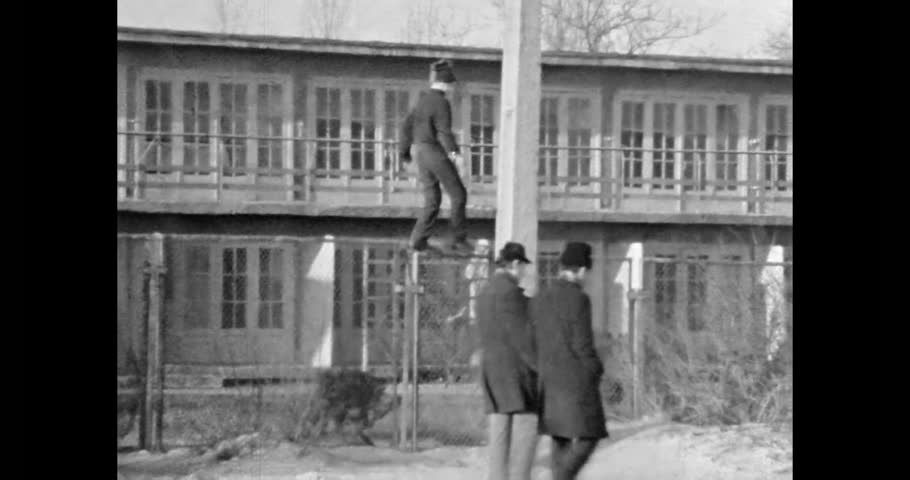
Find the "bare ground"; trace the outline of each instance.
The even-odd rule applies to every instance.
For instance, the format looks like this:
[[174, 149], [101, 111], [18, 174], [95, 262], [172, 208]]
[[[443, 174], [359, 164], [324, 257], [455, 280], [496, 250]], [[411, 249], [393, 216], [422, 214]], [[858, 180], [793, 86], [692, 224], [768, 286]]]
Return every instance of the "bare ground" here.
[[[238, 480], [267, 479], [271, 480], [414, 479], [449, 480], [468, 478], [483, 479], [485, 461], [483, 447], [445, 447], [429, 448], [417, 453], [401, 452], [391, 448], [365, 447], [310, 448], [301, 452], [300, 446], [281, 444], [238, 459], [218, 463], [209, 455], [198, 456], [187, 450], [178, 450], [162, 455], [151, 455], [142, 452], [118, 455], [118, 469], [122, 478], [134, 480], [162, 480], [166, 479], [195, 480]], [[747, 425], [735, 427], [697, 427], [675, 424], [664, 424], [632, 430], [611, 429], [618, 433], [602, 443], [580, 476], [582, 480], [604, 479], [621, 480], [792, 480], [792, 434], [762, 425]], [[549, 480], [549, 444], [542, 440], [533, 474], [534, 480]]]

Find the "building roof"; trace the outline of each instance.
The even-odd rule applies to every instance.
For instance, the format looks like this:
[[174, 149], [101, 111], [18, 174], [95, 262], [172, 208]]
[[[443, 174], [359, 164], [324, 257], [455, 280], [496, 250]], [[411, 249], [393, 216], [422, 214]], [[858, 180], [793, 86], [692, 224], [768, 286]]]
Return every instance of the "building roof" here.
[[[457, 60], [500, 62], [502, 58], [502, 49], [471, 47], [461, 47], [384, 42], [337, 40], [291, 37], [269, 36], [123, 27], [118, 27], [118, 42], [166, 45], [176, 45], [333, 54], [420, 58], [434, 59], [443, 57]], [[594, 54], [590, 53], [546, 51], [542, 53], [542, 64], [547, 66], [612, 67], [677, 71], [701, 71], [777, 75], [792, 75], [792, 62], [779, 60], [740, 59], [655, 55]]]

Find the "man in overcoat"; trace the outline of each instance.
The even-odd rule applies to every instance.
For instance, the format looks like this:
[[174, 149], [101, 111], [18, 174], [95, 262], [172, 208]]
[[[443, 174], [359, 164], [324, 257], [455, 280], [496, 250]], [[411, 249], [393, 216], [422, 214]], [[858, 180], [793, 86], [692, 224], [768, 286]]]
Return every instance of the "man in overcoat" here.
[[569, 242], [560, 257], [560, 271], [558, 279], [531, 300], [529, 309], [536, 336], [537, 360], [539, 379], [539, 432], [552, 438], [551, 458], [554, 480], [574, 479], [593, 452], [599, 440], [608, 436], [599, 387], [604, 368], [594, 347], [590, 298], [582, 289], [582, 285], [592, 266], [591, 247], [586, 243]]
[[526, 265], [530, 263], [521, 244], [509, 242], [501, 250], [496, 261], [496, 269], [479, 296], [476, 306], [480, 333], [481, 361], [481, 377], [489, 423], [489, 480], [529, 480], [537, 443], [537, 385], [533, 330], [527, 315], [527, 298], [519, 284]]
[[[447, 253], [468, 254], [473, 253], [473, 246], [468, 242], [465, 223], [467, 196], [459, 171], [464, 169], [464, 162], [452, 131], [452, 110], [445, 93], [452, 91], [456, 81], [451, 62], [446, 60], [440, 60], [432, 64], [432, 79], [430, 89], [419, 98], [415, 107], [407, 116], [402, 125], [402, 137], [399, 146], [399, 156], [405, 164], [416, 158], [419, 181], [423, 189], [423, 209], [416, 221], [410, 237], [410, 247], [415, 251], [441, 250]], [[451, 203], [451, 220], [452, 238], [439, 246], [429, 244], [438, 215], [442, 199], [440, 183], [448, 195]]]

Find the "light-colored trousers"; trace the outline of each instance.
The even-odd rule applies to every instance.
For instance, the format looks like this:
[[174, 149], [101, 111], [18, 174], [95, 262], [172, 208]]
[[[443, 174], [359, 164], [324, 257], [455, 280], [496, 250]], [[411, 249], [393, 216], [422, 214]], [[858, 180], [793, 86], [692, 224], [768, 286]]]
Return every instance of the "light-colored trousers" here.
[[536, 413], [522, 413], [518, 414], [490, 414], [488, 418], [489, 422], [488, 471], [487, 480], [530, 480], [538, 442], [538, 418]]

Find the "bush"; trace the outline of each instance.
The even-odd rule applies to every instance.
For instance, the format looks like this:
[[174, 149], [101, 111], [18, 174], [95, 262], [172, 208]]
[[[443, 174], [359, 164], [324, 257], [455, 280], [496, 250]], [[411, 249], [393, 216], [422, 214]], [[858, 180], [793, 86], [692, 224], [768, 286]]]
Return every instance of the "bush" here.
[[785, 349], [770, 362], [764, 352], [764, 342], [754, 340], [744, 345], [732, 342], [715, 332], [706, 332], [694, 344], [692, 339], [673, 330], [651, 331], [645, 338], [645, 396], [653, 407], [668, 413], [674, 421], [702, 425], [729, 425], [753, 422], [773, 423], [790, 421], [792, 417], [791, 399], [792, 367]]

